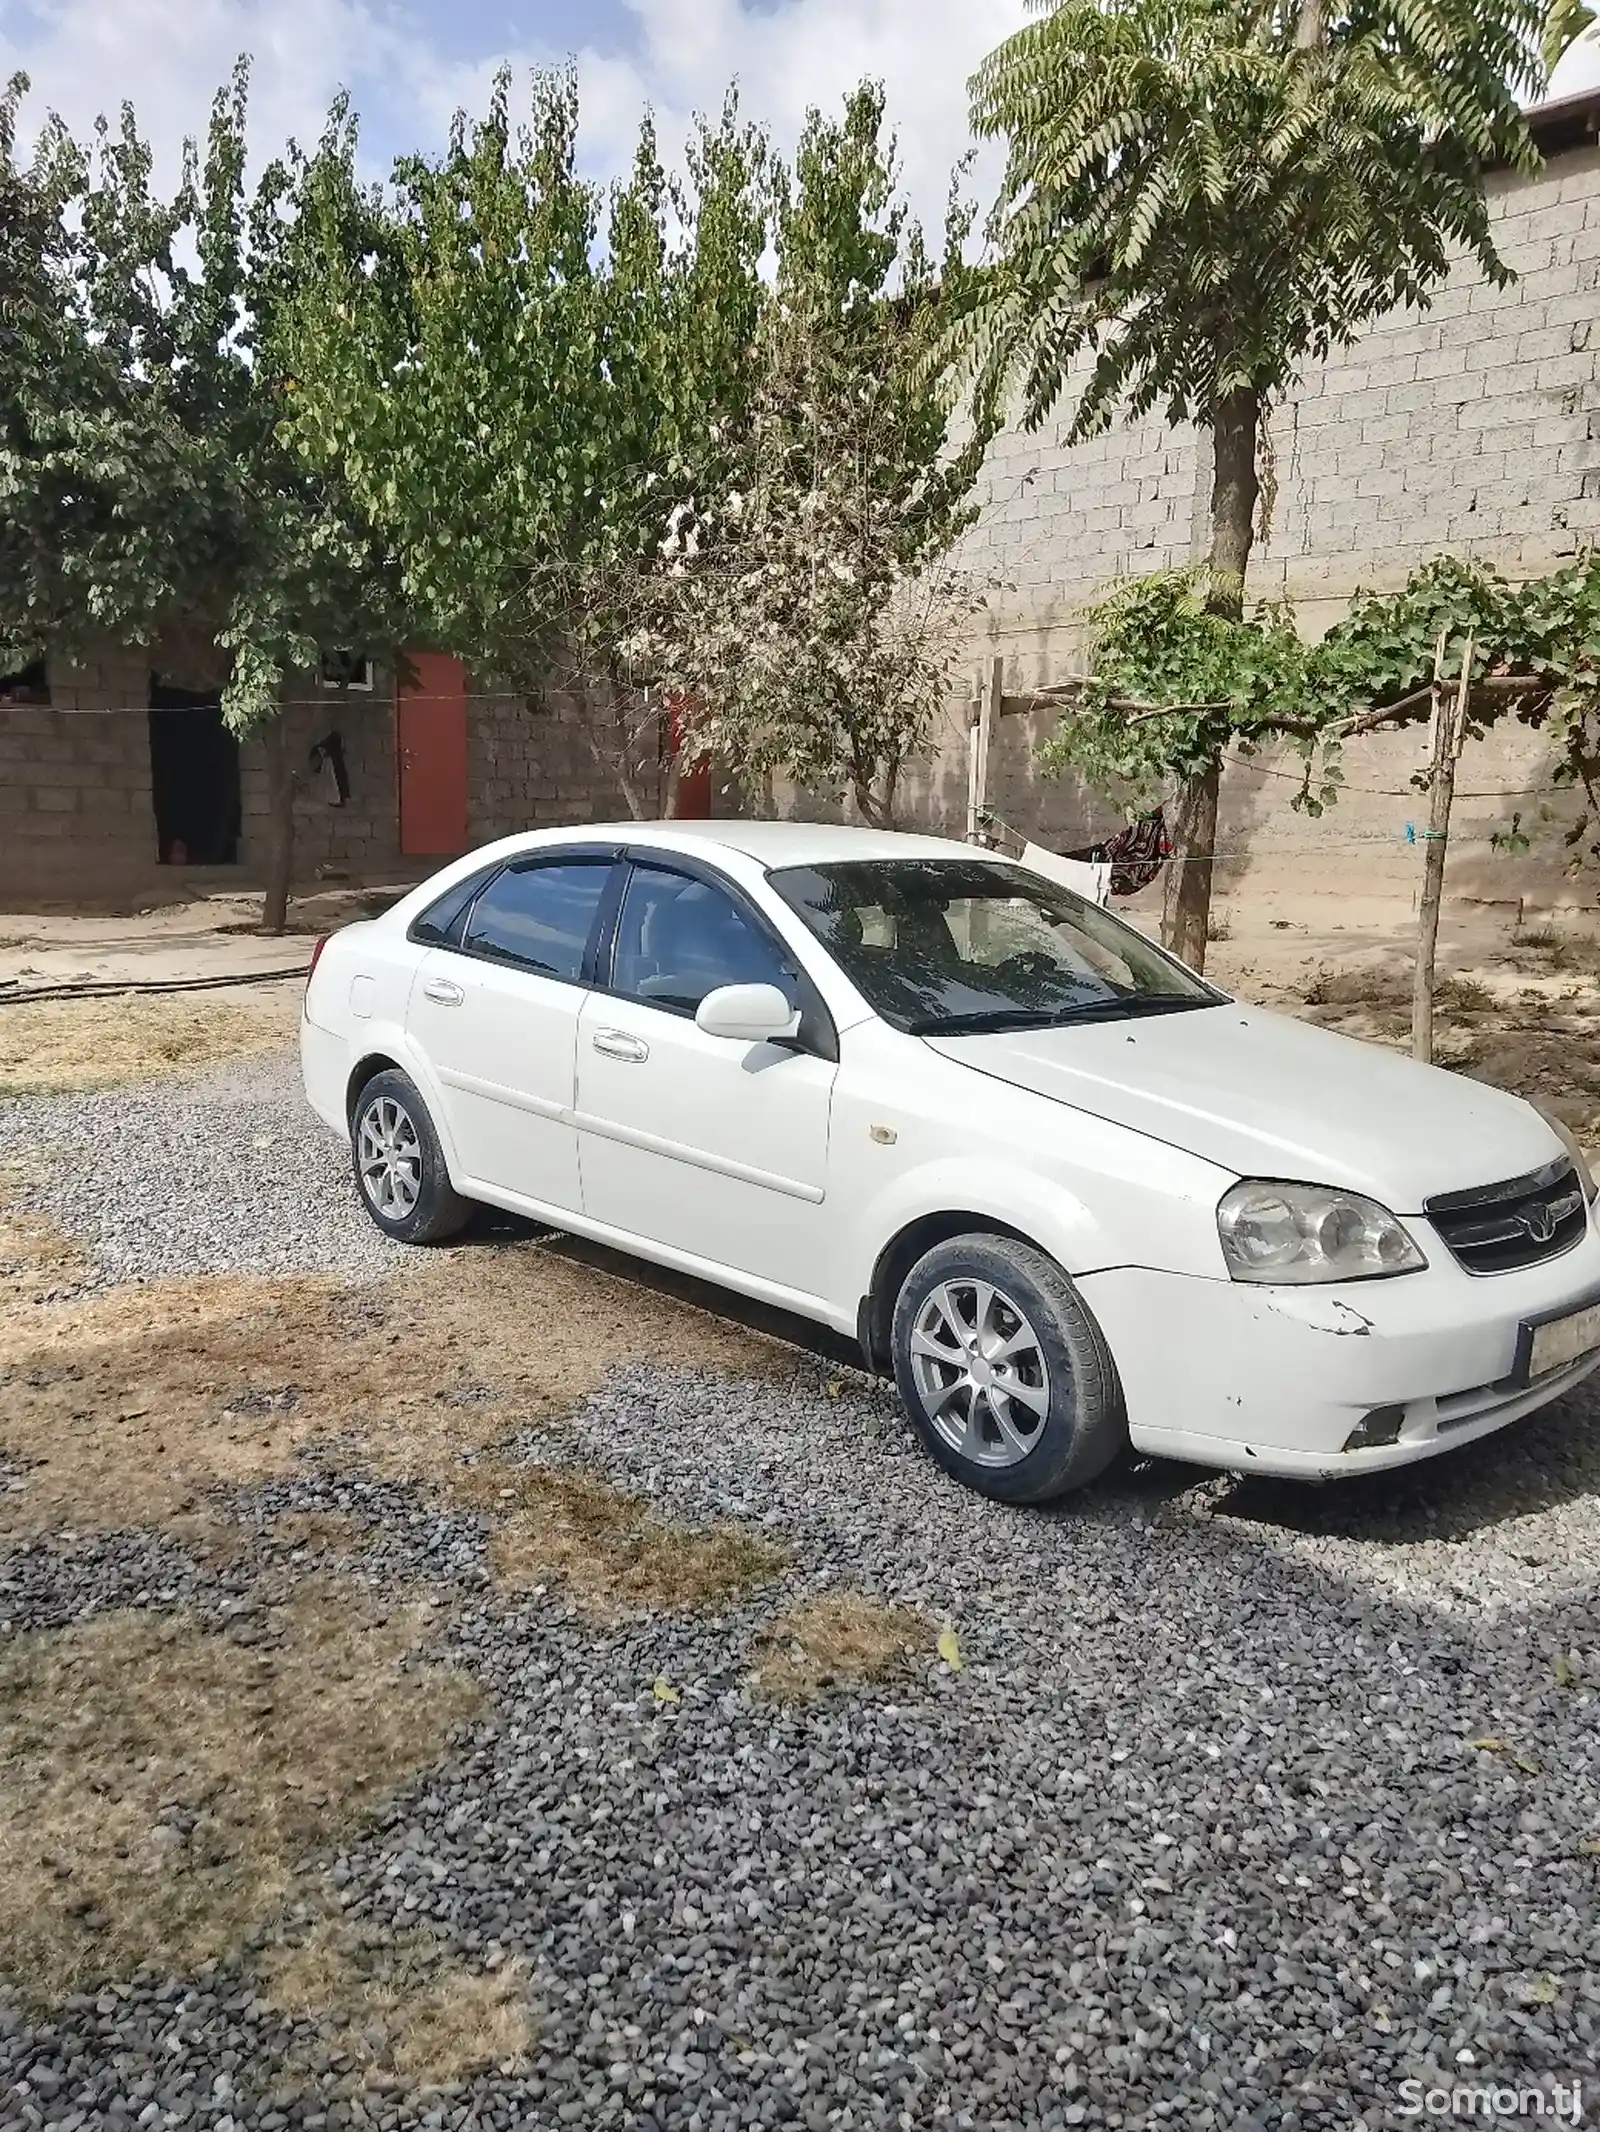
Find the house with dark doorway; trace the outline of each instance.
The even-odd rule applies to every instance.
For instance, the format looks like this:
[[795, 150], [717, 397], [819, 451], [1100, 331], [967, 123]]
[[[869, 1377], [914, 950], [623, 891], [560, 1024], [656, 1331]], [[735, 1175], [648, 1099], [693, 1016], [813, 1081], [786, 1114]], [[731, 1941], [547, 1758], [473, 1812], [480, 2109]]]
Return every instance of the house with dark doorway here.
[[[85, 658], [50, 657], [0, 683], [0, 907], [12, 910], [169, 902], [184, 893], [261, 885], [268, 846], [268, 770], [260, 737], [238, 741], [221, 719], [222, 656], [210, 645], [173, 638], [139, 650], [113, 645]], [[532, 703], [479, 687], [458, 659], [416, 650], [399, 670], [358, 656], [333, 656], [292, 682], [283, 699], [295, 779], [295, 885], [404, 877], [495, 837], [533, 827], [614, 817], [624, 811], [619, 792], [597, 764], [575, 707], [559, 698]]]

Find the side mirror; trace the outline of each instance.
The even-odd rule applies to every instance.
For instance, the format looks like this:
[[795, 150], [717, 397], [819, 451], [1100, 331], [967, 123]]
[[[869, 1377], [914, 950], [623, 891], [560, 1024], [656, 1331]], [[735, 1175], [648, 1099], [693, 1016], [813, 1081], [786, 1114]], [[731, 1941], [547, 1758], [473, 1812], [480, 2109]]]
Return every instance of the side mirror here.
[[801, 1016], [777, 986], [769, 984], [734, 984], [713, 989], [700, 1003], [695, 1018], [697, 1026], [707, 1034], [729, 1040], [756, 1043], [792, 1037], [798, 1032]]

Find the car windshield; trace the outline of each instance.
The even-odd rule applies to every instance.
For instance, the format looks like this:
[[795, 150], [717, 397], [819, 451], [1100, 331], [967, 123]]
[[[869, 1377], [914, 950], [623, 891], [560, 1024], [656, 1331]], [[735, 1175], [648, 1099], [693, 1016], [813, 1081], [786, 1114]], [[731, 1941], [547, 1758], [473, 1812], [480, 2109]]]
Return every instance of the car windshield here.
[[957, 859], [867, 861], [774, 871], [770, 883], [835, 959], [883, 1019], [913, 1034], [947, 1034], [1061, 1025], [1203, 1008], [1221, 1003], [1222, 996], [1131, 927], [1072, 892], [1007, 862]]

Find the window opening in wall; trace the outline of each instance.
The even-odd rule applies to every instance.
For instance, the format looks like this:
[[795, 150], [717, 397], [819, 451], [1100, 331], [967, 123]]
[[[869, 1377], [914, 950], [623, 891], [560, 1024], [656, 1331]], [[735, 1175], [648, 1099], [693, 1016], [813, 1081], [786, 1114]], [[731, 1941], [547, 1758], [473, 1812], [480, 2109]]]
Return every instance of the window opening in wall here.
[[149, 721], [152, 796], [160, 863], [176, 865], [224, 865], [237, 863], [241, 829], [240, 744], [224, 723], [217, 694], [186, 690], [152, 678]]
[[374, 687], [373, 662], [364, 655], [343, 651], [325, 651], [321, 656], [320, 675], [322, 685], [329, 689], [350, 690], [371, 693]]
[[41, 657], [14, 671], [0, 674], [0, 705], [50, 706], [51, 698], [46, 661]]

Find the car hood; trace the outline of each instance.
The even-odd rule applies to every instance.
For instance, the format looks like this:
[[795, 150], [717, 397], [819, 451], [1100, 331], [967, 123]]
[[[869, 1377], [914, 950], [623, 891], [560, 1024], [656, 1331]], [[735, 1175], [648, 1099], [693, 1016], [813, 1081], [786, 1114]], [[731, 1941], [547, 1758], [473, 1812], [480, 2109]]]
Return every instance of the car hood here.
[[1428, 1195], [1517, 1177], [1562, 1153], [1560, 1140], [1530, 1104], [1500, 1091], [1283, 1015], [1231, 1004], [1134, 1020], [925, 1039], [943, 1056], [1020, 1088], [1184, 1149], [1239, 1174], [1338, 1185], [1368, 1194], [1397, 1213], [1417, 1213]]

